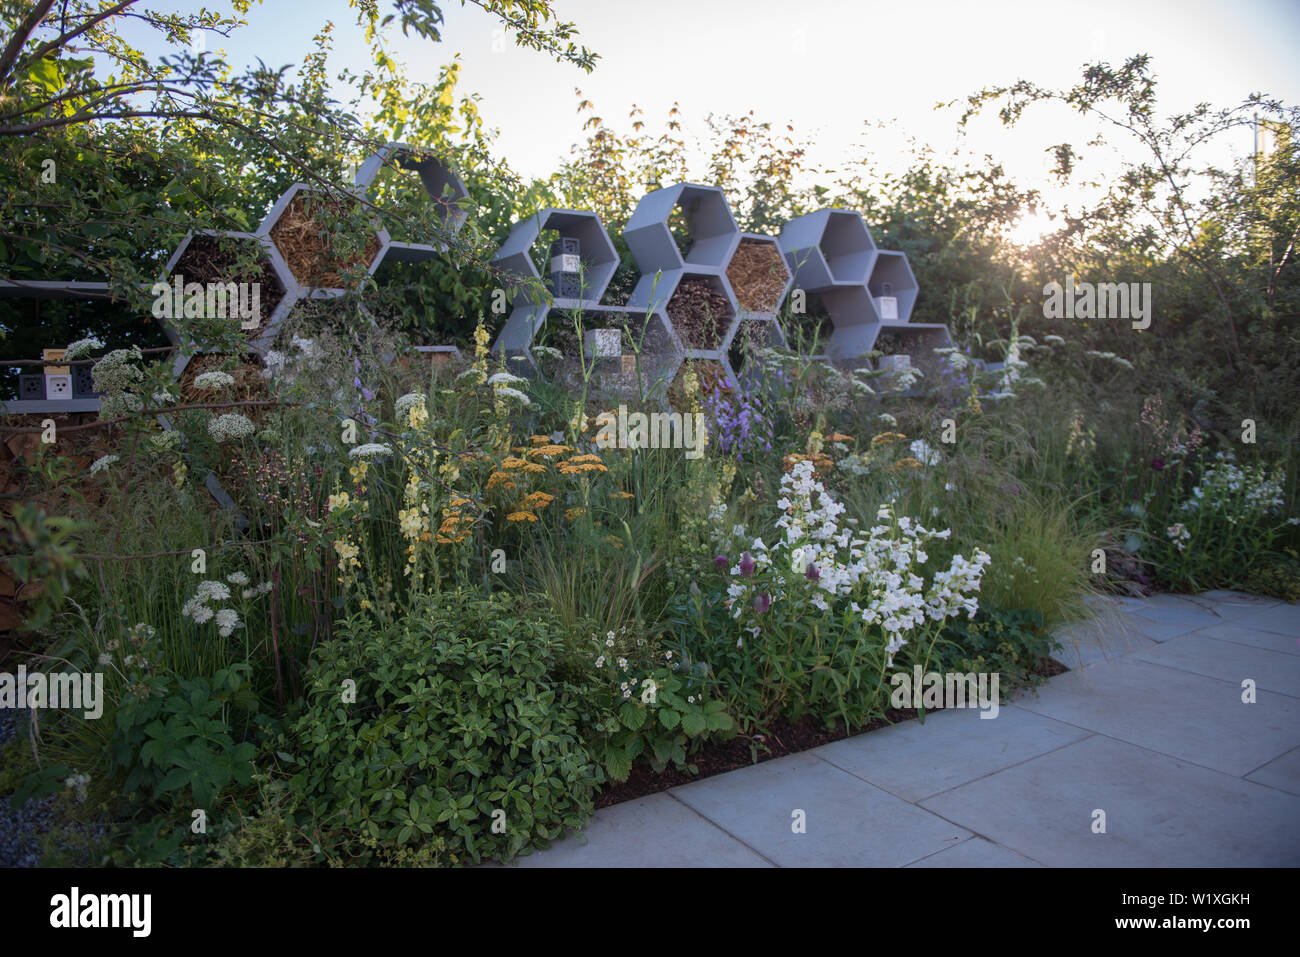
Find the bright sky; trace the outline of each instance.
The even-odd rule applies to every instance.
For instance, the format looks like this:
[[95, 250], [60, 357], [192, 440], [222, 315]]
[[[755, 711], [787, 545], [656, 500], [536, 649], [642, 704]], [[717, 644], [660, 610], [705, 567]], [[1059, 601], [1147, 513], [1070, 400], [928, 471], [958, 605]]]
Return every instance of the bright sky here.
[[[1151, 53], [1164, 111], [1186, 110], [1201, 101], [1228, 107], [1257, 90], [1300, 104], [1300, 3], [1295, 0], [1017, 0], [894, 2], [863, 0], [555, 0], [560, 19], [576, 22], [582, 42], [602, 56], [592, 75], [503, 39], [497, 21], [476, 7], [447, 0], [443, 44], [400, 39], [395, 49], [417, 79], [434, 79], [438, 66], [460, 51], [464, 65], [460, 93], [480, 93], [484, 122], [500, 131], [496, 151], [524, 176], [548, 175], [583, 136], [573, 88], [580, 87], [605, 119], [620, 128], [633, 102], [643, 108], [648, 129], [656, 134], [669, 107], [679, 101], [687, 137], [702, 132], [706, 115], [755, 111], [760, 120], [792, 121], [817, 165], [836, 165], [860, 153], [853, 144], [864, 141], [884, 164], [900, 162], [899, 147], [909, 134], [937, 150], [992, 154], [1024, 185], [1048, 186], [1043, 147], [1067, 138], [1082, 146], [1091, 129], [1062, 112], [1031, 114], [1012, 132], [990, 115], [959, 137], [954, 110], [935, 112], [936, 102], [963, 97], [981, 87], [1025, 78], [1050, 87], [1070, 85], [1085, 62], [1104, 58], [1115, 65], [1137, 52]], [[334, 67], [361, 65], [364, 48], [347, 0], [267, 0], [248, 13], [249, 26], [223, 48], [238, 66], [258, 55], [272, 65], [301, 61], [317, 28], [328, 18], [336, 21]], [[1253, 139], [1245, 131], [1231, 146], [1238, 156], [1250, 153]], [[865, 136], [865, 123], [897, 121], [892, 128]]]

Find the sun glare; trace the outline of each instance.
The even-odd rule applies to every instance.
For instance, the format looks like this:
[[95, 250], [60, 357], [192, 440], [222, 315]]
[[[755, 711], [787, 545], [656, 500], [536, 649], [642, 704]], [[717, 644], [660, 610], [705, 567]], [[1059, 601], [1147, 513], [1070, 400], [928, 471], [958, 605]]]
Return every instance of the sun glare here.
[[1041, 241], [1043, 237], [1053, 232], [1058, 228], [1058, 224], [1045, 213], [1035, 211], [1023, 214], [1009, 229], [1007, 235], [1009, 240], [1018, 246], [1025, 247], [1034, 245]]

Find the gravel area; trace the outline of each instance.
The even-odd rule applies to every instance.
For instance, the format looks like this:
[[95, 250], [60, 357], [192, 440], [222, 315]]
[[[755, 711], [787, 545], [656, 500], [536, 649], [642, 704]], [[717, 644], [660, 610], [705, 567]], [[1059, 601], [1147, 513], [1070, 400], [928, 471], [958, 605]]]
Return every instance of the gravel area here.
[[[54, 796], [28, 802], [20, 808], [12, 808], [6, 794], [0, 797], [0, 868], [37, 867], [40, 861], [38, 836], [56, 825], [53, 811]], [[0, 748], [19, 735], [27, 736], [28, 729], [26, 712], [0, 707]]]

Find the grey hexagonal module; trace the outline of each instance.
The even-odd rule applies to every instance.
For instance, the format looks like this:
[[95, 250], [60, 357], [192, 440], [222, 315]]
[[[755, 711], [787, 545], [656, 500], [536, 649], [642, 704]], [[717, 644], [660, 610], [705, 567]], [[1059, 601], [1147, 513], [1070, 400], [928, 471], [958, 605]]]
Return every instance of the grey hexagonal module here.
[[777, 241], [794, 275], [794, 286], [810, 291], [817, 291], [843, 285], [866, 285], [876, 258], [877, 250], [869, 230], [860, 214], [848, 209], [822, 209], [791, 220], [783, 227]]
[[664, 308], [676, 335], [688, 357], [693, 357], [725, 360], [726, 343], [734, 332], [738, 312], [733, 291], [724, 274], [681, 272], [673, 275], [673, 288]]
[[343, 289], [344, 280], [343, 271], [362, 265], [372, 276], [384, 257], [384, 247], [390, 244], [390, 237], [382, 227], [372, 223], [365, 246], [343, 259], [335, 251], [334, 246], [337, 236], [327, 233], [327, 224], [318, 218], [318, 203], [336, 207], [346, 200], [326, 197], [302, 183], [293, 185], [279, 198], [256, 231], [256, 235], [268, 237], [279, 251], [296, 285], [314, 295], [316, 291]]
[[736, 250], [726, 268], [725, 273], [741, 313], [774, 314], [779, 311], [793, 282], [793, 274], [786, 263], [776, 239], [759, 234], [743, 233]]
[[[581, 303], [598, 304], [619, 265], [618, 255], [601, 221], [594, 212], [548, 208], [517, 222], [493, 259], [493, 263], [509, 274], [523, 279], [541, 283], [542, 275], [536, 264], [538, 242], [544, 233], [554, 232], [563, 240], [577, 241], [579, 249], [579, 275], [582, 288], [579, 296], [562, 296], [560, 290], [551, 290], [555, 305], [560, 308]], [[517, 307], [533, 305], [528, 297], [526, 283], [509, 286], [507, 293], [513, 305]]]
[[753, 384], [746, 376], [746, 370], [753, 361], [756, 369], [761, 364], [756, 362], [760, 353], [766, 349], [786, 350], [787, 343], [780, 325], [774, 317], [758, 314], [745, 314], [738, 323], [725, 349], [727, 361], [737, 381], [747, 387]]
[[416, 172], [426, 193], [435, 202], [437, 215], [442, 225], [442, 234], [431, 244], [393, 241], [386, 256], [397, 261], [416, 262], [430, 258], [449, 247], [447, 239], [456, 235], [465, 224], [469, 215], [469, 190], [450, 163], [431, 150], [393, 141], [379, 148], [358, 169], [354, 179], [354, 187], [360, 194], [368, 194], [376, 178], [385, 165]]
[[[246, 331], [250, 347], [256, 350], [273, 339], [277, 330], [299, 295], [299, 289], [278, 250], [268, 237], [234, 231], [199, 230], [189, 232], [169, 258], [160, 281], [170, 283], [182, 280], [182, 292], [192, 282], [219, 287], [239, 280], [231, 272], [239, 255], [235, 247], [244, 246], [256, 254], [261, 266], [254, 279], [243, 281], [259, 283], [257, 327]], [[166, 317], [159, 317], [159, 322], [169, 341], [176, 346], [182, 345], [179, 332]], [[177, 354], [172, 374], [178, 376], [188, 358]], [[228, 287], [221, 297], [213, 296], [210, 300], [220, 308], [220, 300], [228, 299]]]
[[[690, 268], [696, 272], [721, 272], [730, 260], [740, 240], [740, 233], [721, 188], [683, 183], [653, 191], [643, 197], [622, 232], [644, 278], [661, 270], [667, 272]], [[689, 232], [689, 243], [684, 251], [679, 247], [672, 230], [674, 215], [679, 209], [683, 228]]]
[[846, 284], [807, 294], [807, 313], [789, 317], [785, 335], [790, 342], [798, 342], [804, 338], [799, 335], [798, 325], [810, 326], [821, 318], [830, 320], [829, 336], [823, 322], [821, 331], [824, 354], [829, 360], [858, 355], [870, 350], [880, 320], [865, 284]]
[[868, 288], [881, 320], [885, 322], [909, 322], [918, 294], [918, 285], [905, 254], [898, 251], [880, 250], [868, 284]]

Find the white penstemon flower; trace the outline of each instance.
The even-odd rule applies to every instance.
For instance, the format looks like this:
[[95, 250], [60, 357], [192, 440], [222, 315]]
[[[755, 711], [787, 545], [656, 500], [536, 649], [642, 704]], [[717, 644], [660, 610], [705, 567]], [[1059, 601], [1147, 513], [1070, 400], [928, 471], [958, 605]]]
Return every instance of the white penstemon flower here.
[[[895, 520], [892, 506], [882, 506], [877, 514], [880, 523], [864, 537], [841, 517], [845, 510], [814, 477], [811, 462], [800, 462], [782, 480], [780, 503], [786, 504], [775, 525], [784, 535], [772, 549], [773, 556], [783, 552], [785, 559], [774, 564], [784, 572], [783, 591], [805, 595], [809, 604], [828, 613], [847, 604], [865, 625], [879, 626], [887, 637], [886, 650], [891, 659], [907, 642], [907, 635], [928, 619], [937, 623], [964, 610], [972, 618], [979, 607], [973, 593], [978, 592], [984, 571], [992, 559], [978, 548], [972, 561], [957, 554], [947, 570], [935, 573], [928, 589], [917, 571], [928, 559], [924, 546], [929, 540], [950, 538], [951, 530], [930, 530], [906, 516]], [[749, 613], [750, 602], [740, 600], [748, 591], [743, 579], [734, 579], [728, 587], [729, 603], [736, 618]], [[760, 554], [769, 559], [761, 541], [754, 542], [755, 565]], [[774, 602], [782, 595], [769, 595]]]

